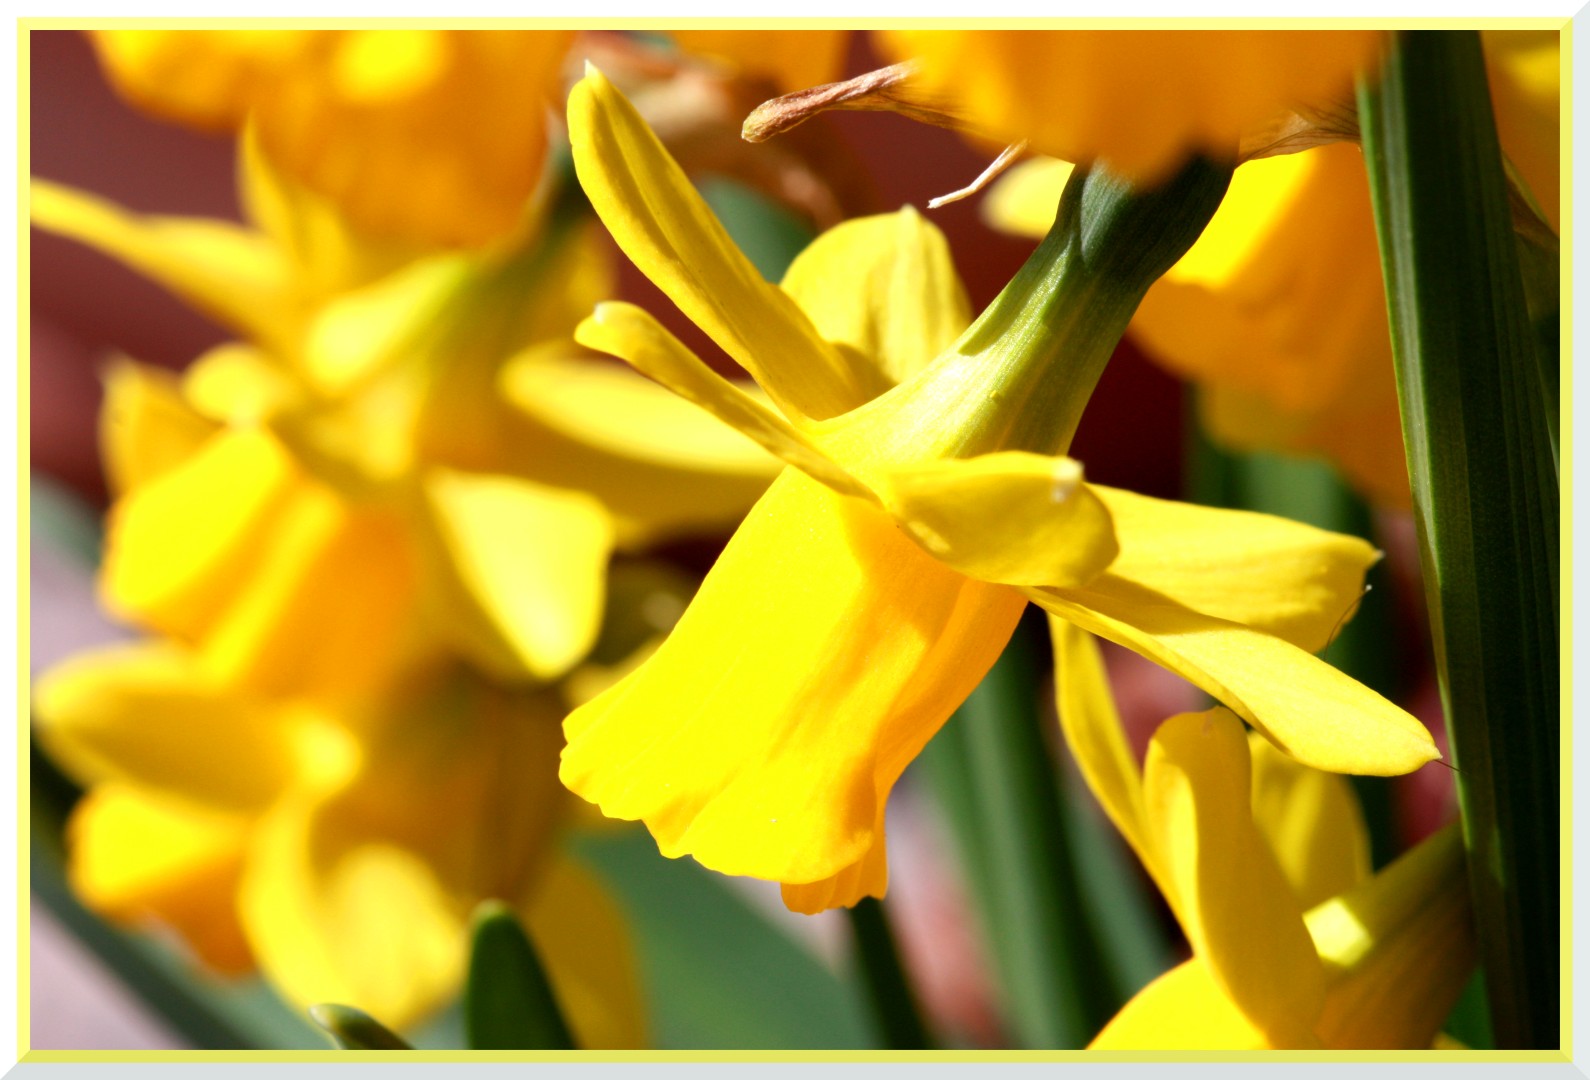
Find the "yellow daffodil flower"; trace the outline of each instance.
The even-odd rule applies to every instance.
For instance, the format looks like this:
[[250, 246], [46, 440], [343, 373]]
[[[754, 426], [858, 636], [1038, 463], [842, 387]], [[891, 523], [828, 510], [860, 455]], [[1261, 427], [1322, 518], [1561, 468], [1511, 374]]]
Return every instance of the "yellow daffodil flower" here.
[[1351, 96], [1355, 72], [1372, 61], [1381, 39], [1375, 31], [945, 31], [893, 30], [880, 33], [881, 44], [898, 59], [919, 61], [926, 92], [944, 97], [976, 130], [1009, 143], [1027, 141], [1036, 151], [1073, 162], [1101, 162], [1118, 174], [1150, 183], [1167, 177], [1190, 154], [1234, 160], [1239, 139], [1294, 107]]
[[1366, 834], [1354, 797], [1342, 778], [1314, 771], [1285, 756], [1223, 708], [1172, 717], [1159, 728], [1140, 769], [1124, 737], [1096, 645], [1085, 632], [1053, 618], [1061, 722], [1068, 742], [1094, 795], [1147, 868], [1187, 934], [1194, 956], [1142, 989], [1095, 1039], [1093, 1049], [1428, 1049], [1476, 963], [1461, 842], [1454, 826], [1370, 877]]
[[644, 1042], [630, 946], [621, 916], [589, 875], [554, 849], [566, 797], [552, 777], [562, 706], [554, 694], [499, 689], [458, 666], [413, 673], [386, 695], [334, 710], [303, 699], [273, 700], [237, 693], [211, 677], [191, 653], [167, 642], [120, 645], [84, 654], [53, 669], [35, 689], [38, 732], [50, 754], [90, 789], [69, 823], [70, 875], [84, 903], [117, 921], [175, 928], [209, 967], [228, 972], [248, 971], [255, 963], [296, 1007], [323, 1001], [353, 1002], [392, 1025], [409, 1026], [458, 991], [467, 957], [468, 916], [481, 899], [505, 899], [526, 919], [585, 1047], [639, 1046]]
[[549, 143], [546, 115], [555, 99], [572, 31], [448, 31], [401, 29], [309, 30], [96, 30], [94, 39], [108, 78], [130, 102], [158, 116], [207, 130], [235, 131], [252, 121], [273, 158], [302, 183], [335, 201], [344, 213], [375, 234], [428, 244], [476, 246], [493, 241], [519, 226], [539, 182]]
[[[1270, 450], [1326, 456], [1363, 493], [1379, 504], [1405, 508], [1410, 501], [1373, 214], [1360, 152], [1355, 145], [1338, 144], [1244, 163], [1235, 173], [1229, 192], [1203, 236], [1147, 295], [1132, 324], [1132, 334], [1165, 368], [1199, 385], [1203, 425], [1218, 442], [1238, 450]], [[1485, 39], [1502, 143], [1553, 225], [1558, 216], [1556, 33], [1487, 32]], [[984, 206], [994, 226], [1036, 239], [1042, 237], [1071, 166], [1051, 159], [1020, 164], [997, 183]]]
[[[973, 325], [943, 237], [912, 211], [851, 222], [825, 233], [792, 264], [781, 288], [766, 283], [733, 244], [636, 112], [599, 72], [590, 71], [570, 96], [569, 121], [578, 174], [594, 207], [631, 260], [766, 389], [769, 406], [717, 375], [640, 309], [603, 304], [576, 334], [586, 345], [614, 353], [758, 441], [790, 465], [748, 515], [671, 636], [639, 669], [568, 717], [561, 775], [566, 785], [613, 817], [644, 820], [666, 856], [692, 855], [709, 868], [783, 882], [786, 905], [807, 913], [884, 893], [884, 804], [899, 774], [994, 662], [1028, 601], [1137, 650], [1208, 689], [1299, 760], [1343, 772], [1403, 773], [1437, 756], [1418, 721], [1313, 657], [1351, 603], [1374, 553], [1362, 542], [1270, 518], [1167, 503], [1084, 483], [1079, 465], [1062, 455], [1093, 381], [1147, 283], [1167, 262], [1134, 248], [1132, 266], [1145, 280], [1107, 316], [1101, 291], [1079, 287], [1081, 311], [1058, 307], [1051, 261], [1035, 260]], [[1045, 351], [1045, 334], [1016, 316], [1042, 303], [1075, 332], [1073, 353]], [[1092, 273], [1110, 247], [1097, 220], [1068, 273]], [[1053, 245], [1082, 243], [1078, 202], [1063, 203]]]

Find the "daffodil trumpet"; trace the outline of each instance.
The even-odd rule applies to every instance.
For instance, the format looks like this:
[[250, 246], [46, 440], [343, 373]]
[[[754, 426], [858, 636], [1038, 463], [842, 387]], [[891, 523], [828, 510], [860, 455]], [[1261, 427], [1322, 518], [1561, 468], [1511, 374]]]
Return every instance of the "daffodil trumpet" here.
[[[1211, 691], [1293, 756], [1336, 771], [1404, 773], [1437, 756], [1427, 731], [1411, 716], [1309, 655], [1322, 648], [1376, 556], [1365, 543], [1274, 519], [1161, 502], [1083, 482], [1081, 465], [1063, 456], [1089, 394], [1144, 290], [1188, 248], [1219, 202], [1227, 171], [1197, 160], [1148, 192], [1094, 170], [1079, 176], [1062, 199], [1051, 235], [997, 300], [972, 324], [943, 236], [912, 210], [849, 222], [820, 236], [773, 286], [744, 258], [632, 106], [594, 69], [570, 94], [569, 119], [576, 169], [594, 208], [632, 261], [762, 385], [765, 401], [715, 373], [641, 309], [606, 303], [576, 331], [581, 343], [615, 354], [757, 441], [789, 464], [741, 525], [670, 637], [641, 667], [567, 718], [561, 779], [610, 817], [644, 820], [666, 856], [689, 854], [711, 869], [783, 882], [786, 905], [811, 913], [885, 892], [884, 813], [888, 793], [904, 769], [994, 662], [1028, 601], [1137, 650]], [[1333, 724], [1318, 724], [1319, 702], [1332, 703]]]

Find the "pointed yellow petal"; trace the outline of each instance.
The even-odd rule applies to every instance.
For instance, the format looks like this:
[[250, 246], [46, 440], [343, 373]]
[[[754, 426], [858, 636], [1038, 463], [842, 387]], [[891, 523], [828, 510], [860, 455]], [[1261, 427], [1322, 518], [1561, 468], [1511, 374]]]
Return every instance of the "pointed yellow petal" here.
[[75, 807], [67, 827], [69, 878], [74, 892], [85, 905], [108, 919], [138, 927], [151, 921], [175, 929], [210, 970], [239, 975], [251, 969], [254, 963], [236, 914], [236, 894], [248, 833], [245, 819], [226, 814], [210, 814], [148, 798], [133, 789], [115, 784], [100, 784], [89, 791]]
[[1310, 653], [1323, 649], [1359, 601], [1365, 572], [1380, 554], [1362, 539], [1326, 531], [1276, 516], [1155, 499], [1103, 486], [1093, 487], [1114, 520], [1121, 551], [1108, 570], [1111, 576], [1151, 589], [1197, 611], [1277, 636]]
[[260, 529], [296, 486], [296, 469], [284, 448], [271, 435], [257, 429], [221, 430], [186, 461], [119, 500], [111, 510], [101, 585], [109, 608], [165, 633], [191, 638], [215, 615], [225, 597], [247, 576], [249, 563], [260, 542]]
[[519, 409], [562, 434], [621, 457], [709, 474], [773, 477], [783, 464], [751, 439], [655, 381], [619, 365], [532, 350], [507, 363], [501, 379], [504, 392]]
[[998, 230], [1035, 239], [1045, 236], [1054, 222], [1060, 197], [1074, 168], [1071, 163], [1045, 157], [1019, 163], [1011, 168], [994, 183], [980, 205], [981, 216], [986, 223]]
[[634, 945], [621, 910], [595, 876], [568, 857], [557, 857], [545, 870], [531, 900], [522, 906], [523, 918], [540, 954], [577, 1044], [583, 1049], [638, 1049], [649, 1045]]
[[1273, 1048], [1265, 1037], [1229, 999], [1204, 963], [1194, 957], [1160, 976], [1134, 996], [1087, 1047], [1091, 1050], [1264, 1050]]
[[577, 329], [576, 340], [582, 345], [618, 356], [761, 445], [765, 449], [836, 490], [871, 499], [871, 493], [784, 418], [712, 370], [645, 311], [627, 303], [604, 303]]
[[1118, 550], [1109, 512], [1082, 479], [1082, 468], [1075, 460], [1009, 450], [966, 459], [943, 459], [879, 470], [875, 482], [883, 491], [888, 510], [929, 553], [971, 577], [1011, 585], [1082, 585], [1099, 575], [1113, 560]]
[[230, 223], [214, 220], [139, 215], [127, 212], [103, 199], [37, 178], [31, 182], [30, 211], [32, 225], [90, 246], [142, 273], [238, 333], [257, 340], [272, 341], [292, 319], [287, 268], [279, 253], [262, 237]]
[[1326, 1047], [1341, 1049], [1428, 1048], [1461, 992], [1478, 961], [1460, 832], [1455, 824], [1425, 842], [1352, 891], [1328, 901], [1308, 913], [1307, 923], [1331, 981], [1318, 1031]]
[[1052, 613], [1141, 654], [1194, 683], [1240, 715], [1284, 751], [1301, 762], [1326, 771], [1375, 775], [1396, 775], [1409, 772], [1440, 756], [1427, 730], [1416, 718], [1322, 661], [1279, 638], [1195, 612], [1162, 595], [1106, 574], [1086, 588], [1029, 590], [1026, 595]]
[[83, 782], [113, 780], [201, 807], [241, 810], [261, 807], [276, 795], [294, 768], [282, 712], [246, 698], [229, 694], [209, 680], [187, 652], [171, 645], [142, 643], [109, 647], [84, 653], [46, 672], [34, 689], [34, 707], [40, 739], [51, 755]]
[[908, 205], [897, 212], [850, 220], [824, 232], [796, 257], [787, 270], [781, 286], [792, 297], [827, 341], [854, 349], [856, 362], [873, 366], [888, 384], [901, 383], [922, 369], [952, 343], [971, 321], [970, 307], [942, 231]]
[[193, 455], [215, 429], [215, 424], [196, 413], [183, 399], [178, 377], [172, 372], [120, 358], [106, 368], [103, 404], [100, 419], [100, 442], [110, 488], [120, 495], [165, 473]]
[[425, 481], [428, 504], [446, 552], [458, 602], [467, 606], [455, 628], [480, 662], [506, 674], [552, 680], [581, 660], [597, 638], [605, 592], [604, 576], [612, 542], [612, 523], [598, 502], [582, 492], [556, 489], [511, 477], [462, 473], [437, 469]]
[[1097, 643], [1089, 634], [1064, 619], [1049, 617], [1055, 661], [1058, 711], [1062, 732], [1085, 780], [1104, 810], [1153, 876], [1160, 873], [1144, 830], [1141, 770], [1126, 739]]
[[1369, 876], [1371, 867], [1368, 834], [1356, 796], [1345, 777], [1302, 766], [1256, 732], [1249, 732], [1249, 744], [1253, 767], [1252, 814], [1305, 910], [1353, 887]]
[[845, 499], [795, 470], [786, 470], [747, 517], [665, 644], [634, 673], [568, 717], [561, 778], [568, 787], [613, 817], [644, 820], [667, 857], [690, 854], [711, 869], [798, 884], [827, 878], [860, 861], [877, 842], [878, 812], [897, 776], [989, 668], [1014, 627], [1024, 603], [1017, 592], [963, 577], [923, 553], [884, 515], [859, 500]]
[[570, 136], [578, 176], [594, 208], [625, 253], [675, 304], [756, 378], [784, 411], [822, 420], [848, 410], [888, 388], [868, 370], [851, 364], [840, 351], [824, 341], [788, 295], [766, 281], [739, 250], [637, 112], [599, 71], [591, 68], [570, 94], [568, 106]]
[[1326, 978], [1302, 918], [1302, 908], [1252, 818], [1248, 746], [1241, 722], [1223, 708], [1200, 714], [1183, 714], [1165, 721], [1151, 741], [1144, 767], [1144, 819], [1170, 891], [1166, 894], [1193, 948], [1234, 1003], [1276, 1047], [1305, 1048], [1315, 1044], [1312, 1030], [1324, 1001]]

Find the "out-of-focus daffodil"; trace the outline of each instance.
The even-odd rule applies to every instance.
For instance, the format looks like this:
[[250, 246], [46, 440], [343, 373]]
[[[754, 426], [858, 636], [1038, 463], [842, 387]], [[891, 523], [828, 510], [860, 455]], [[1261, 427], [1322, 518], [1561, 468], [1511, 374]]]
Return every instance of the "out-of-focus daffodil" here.
[[591, 71], [570, 96], [570, 127], [578, 173], [592, 203], [630, 259], [764, 387], [772, 405], [736, 389], [637, 307], [605, 304], [578, 331], [579, 341], [618, 355], [766, 446], [790, 465], [742, 524], [673, 634], [643, 666], [567, 719], [562, 779], [610, 816], [645, 820], [666, 856], [692, 855], [712, 869], [784, 882], [785, 904], [810, 913], [885, 891], [884, 803], [900, 773], [996, 659], [1028, 600], [1145, 654], [1214, 693], [1299, 759], [1339, 771], [1407, 772], [1437, 755], [1418, 721], [1313, 657], [1357, 592], [1373, 552], [1360, 542], [1271, 518], [1166, 503], [1083, 483], [1080, 466], [1062, 454], [1097, 372], [1085, 377], [1001, 332], [1025, 301], [1040, 304], [1047, 271], [1030, 270], [974, 325], [942, 236], [912, 211], [851, 222], [824, 234], [792, 264], [781, 288], [766, 283], [726, 235], [636, 112], [599, 72]]
[[1155, 881], [1187, 934], [1194, 956], [1144, 988], [1095, 1039], [1094, 1049], [1420, 1049], [1429, 1047], [1476, 962], [1460, 837], [1450, 828], [1370, 878], [1364, 826], [1351, 790], [1341, 778], [1307, 768], [1279, 752], [1225, 709], [1173, 717], [1160, 726], [1139, 769], [1124, 736], [1096, 646], [1083, 631], [1053, 619], [1060, 714], [1064, 732], [1089, 786]]
[[90, 789], [69, 824], [72, 883], [87, 905], [121, 921], [172, 926], [214, 969], [245, 972], [257, 961], [289, 999], [301, 1006], [324, 1000], [354, 1001], [391, 1024], [408, 1025], [446, 1000], [462, 982], [469, 912], [482, 899], [499, 898], [516, 906], [535, 934], [585, 1046], [637, 1046], [644, 1040], [627, 934], [612, 903], [582, 869], [554, 851], [567, 796], [553, 778], [562, 704], [548, 691], [500, 689], [456, 665], [412, 674], [380, 696], [332, 710], [306, 699], [271, 700], [230, 691], [181, 647], [152, 641], [86, 653], [50, 671], [35, 690], [39, 730], [49, 752]]
[[495, 896], [561, 925], [538, 936], [571, 1011], [596, 1015], [581, 1045], [635, 1045], [640, 1036], [597, 979], [632, 979], [608, 903], [552, 850], [565, 799], [554, 775], [566, 677], [590, 683], [614, 543], [736, 517], [774, 474], [767, 453], [632, 371], [581, 352], [569, 334], [608, 280], [586, 219], [558, 220], [525, 250], [401, 261], [342, 222], [334, 207], [278, 174], [257, 146], [243, 156], [257, 229], [203, 221], [143, 218], [58, 187], [34, 188], [35, 219], [125, 260], [245, 335], [176, 375], [122, 360], [109, 369], [102, 435], [114, 492], [100, 583], [108, 607], [159, 640], [127, 649], [84, 655], [47, 674], [35, 702], [49, 748], [89, 791], [71, 826], [71, 872], [85, 901], [115, 919], [159, 921], [182, 931], [205, 961], [226, 971], [256, 963], [294, 1001], [350, 1000], [397, 1025], [411, 1021], [457, 988], [466, 955], [466, 919], [474, 903]]
[[508, 234], [520, 224], [540, 180], [549, 145], [548, 113], [555, 105], [563, 62], [574, 34], [567, 31], [447, 31], [404, 29], [310, 30], [121, 30], [96, 30], [94, 39], [109, 79], [134, 104], [154, 114], [208, 130], [235, 131], [251, 122], [274, 159], [308, 187], [332, 199], [344, 213], [374, 234], [430, 244], [479, 246]]
[[[1238, 168], [1223, 204], [1195, 246], [1148, 292], [1131, 328], [1150, 356], [1201, 387], [1200, 406], [1205, 427], [1216, 440], [1233, 448], [1323, 455], [1337, 464], [1350, 482], [1379, 504], [1403, 508], [1409, 497], [1376, 234], [1361, 154], [1356, 146], [1343, 143], [1248, 162]], [[1557, 33], [1487, 32], [1485, 40], [1502, 144], [1551, 224], [1557, 221]], [[993, 225], [1035, 239], [1044, 235], [1071, 166], [1059, 161], [1039, 160], [1017, 166], [991, 190], [984, 210]]]
[[1372, 61], [1381, 39], [1375, 31], [1132, 31], [944, 31], [892, 30], [881, 33], [880, 42], [900, 60], [916, 59], [926, 91], [941, 96], [979, 132], [1012, 143], [1026, 141], [1040, 152], [1072, 162], [1101, 162], [1118, 174], [1149, 182], [1165, 178], [1190, 154], [1234, 161], [1240, 139], [1292, 108], [1351, 96], [1355, 72]]

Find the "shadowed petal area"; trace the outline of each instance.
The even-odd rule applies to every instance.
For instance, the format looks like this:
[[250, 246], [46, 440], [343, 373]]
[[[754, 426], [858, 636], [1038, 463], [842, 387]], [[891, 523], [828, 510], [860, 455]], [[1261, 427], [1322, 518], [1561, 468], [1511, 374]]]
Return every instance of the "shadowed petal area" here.
[[667, 857], [691, 854], [711, 869], [798, 884], [831, 877], [863, 858], [878, 840], [879, 805], [901, 771], [983, 676], [1013, 631], [1024, 602], [1016, 591], [971, 580], [939, 564], [898, 531], [890, 519], [863, 502], [839, 496], [796, 470], [786, 470], [747, 517], [668, 640], [641, 668], [568, 717], [561, 775], [566, 785], [613, 817], [644, 820]]
[[1137, 652], [1194, 683], [1248, 721], [1285, 752], [1305, 764], [1327, 771], [1371, 775], [1401, 775], [1440, 757], [1429, 732], [1416, 718], [1318, 658], [1275, 636], [1191, 610], [1164, 595], [1106, 574], [1084, 589], [1028, 589], [1025, 594], [1049, 612]]
[[1356, 795], [1345, 777], [1302, 766], [1255, 732], [1248, 733], [1253, 771], [1253, 816], [1305, 910], [1353, 887], [1371, 875], [1369, 838]]

